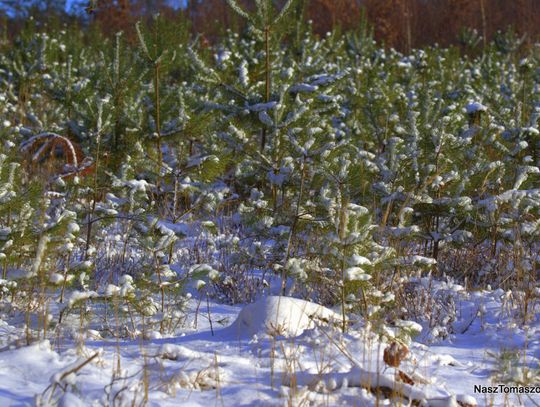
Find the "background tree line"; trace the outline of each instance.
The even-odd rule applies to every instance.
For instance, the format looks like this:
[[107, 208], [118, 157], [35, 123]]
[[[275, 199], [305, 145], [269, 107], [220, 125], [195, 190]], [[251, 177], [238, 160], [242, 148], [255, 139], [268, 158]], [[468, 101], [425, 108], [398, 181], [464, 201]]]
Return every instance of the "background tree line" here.
[[[532, 43], [540, 35], [540, 2], [536, 0], [319, 0], [301, 0], [295, 7], [296, 18], [300, 20], [311, 20], [315, 34], [322, 35], [336, 27], [346, 31], [359, 27], [361, 19], [365, 17], [374, 28], [374, 36], [377, 41], [391, 47], [404, 51], [437, 43], [444, 46], [463, 42], [462, 27], [475, 28], [485, 45], [498, 32], [512, 26], [519, 35], [525, 35], [527, 43]], [[227, 29], [241, 29], [245, 23], [233, 13], [225, 0], [15, 0], [4, 0], [0, 10], [4, 27], [4, 37], [16, 34], [24, 19], [30, 15], [39, 20], [48, 20], [54, 16], [62, 20], [77, 18], [81, 24], [97, 27], [109, 36], [123, 30], [132, 41], [137, 41], [133, 26], [137, 20], [146, 18], [158, 12], [170, 19], [187, 18], [191, 21], [192, 32], [202, 34], [202, 40], [212, 42]], [[242, 5], [248, 9], [254, 8], [254, 0], [241, 0]]]

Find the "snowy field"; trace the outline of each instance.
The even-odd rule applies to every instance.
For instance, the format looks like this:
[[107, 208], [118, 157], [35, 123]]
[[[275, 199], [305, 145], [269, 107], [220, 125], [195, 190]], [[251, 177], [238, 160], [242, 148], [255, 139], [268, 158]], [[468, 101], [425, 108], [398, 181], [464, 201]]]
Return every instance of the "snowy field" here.
[[71, 339], [46, 340], [20, 347], [12, 339], [21, 337], [21, 332], [11, 324], [7, 315], [2, 315], [0, 365], [0, 406], [134, 406], [143, 405], [146, 396], [150, 406], [364, 406], [387, 405], [466, 406], [537, 406], [540, 402], [540, 394], [504, 394], [509, 388], [499, 387], [500, 394], [475, 394], [475, 386], [509, 386], [527, 383], [538, 386], [538, 364], [540, 360], [540, 322], [538, 318], [521, 328], [515, 325], [516, 312], [511, 293], [500, 290], [466, 293], [461, 286], [422, 279], [417, 285], [431, 286], [431, 293], [453, 297], [458, 311], [456, 321], [449, 325], [447, 335], [426, 325], [408, 346], [409, 351], [399, 367], [390, 367], [383, 359], [383, 352], [392, 340], [393, 330], [387, 327], [385, 337], [375, 335], [370, 325], [362, 321], [348, 321], [347, 334], [341, 334], [340, 314], [314, 304], [286, 297], [269, 297], [246, 307], [209, 303], [211, 330], [206, 307], [201, 306], [197, 329], [193, 328], [197, 300], [189, 301], [190, 315], [176, 336], [162, 337], [156, 332], [148, 332], [135, 340], [108, 339], [93, 329], [78, 330], [76, 324], [72, 328]]

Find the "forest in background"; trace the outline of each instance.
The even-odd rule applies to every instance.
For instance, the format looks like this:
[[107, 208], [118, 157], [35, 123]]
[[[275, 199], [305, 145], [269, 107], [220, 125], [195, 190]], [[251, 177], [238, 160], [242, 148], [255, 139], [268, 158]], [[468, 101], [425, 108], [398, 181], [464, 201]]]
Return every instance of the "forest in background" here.
[[[531, 44], [540, 35], [540, 2], [533, 0], [311, 0], [301, 0], [295, 4], [295, 19], [313, 22], [314, 32], [321, 35], [338, 27], [345, 31], [358, 29], [364, 17], [373, 26], [375, 39], [379, 42], [402, 51], [407, 51], [436, 43], [444, 46], [463, 44], [462, 32], [464, 27], [477, 29], [487, 44], [498, 31], [504, 31], [511, 27], [520, 35], [524, 35], [526, 43]], [[109, 36], [121, 30], [126, 32], [131, 39], [135, 40], [134, 24], [137, 20], [147, 18], [158, 12], [172, 19], [190, 20], [192, 33], [201, 33], [203, 39], [213, 42], [228, 29], [238, 30], [245, 26], [245, 22], [229, 9], [226, 0], [92, 0], [88, 1], [80, 0], [5, 0], [0, 15], [11, 16], [10, 21], [6, 21], [5, 35], [17, 33], [22, 19], [31, 14], [36, 18], [45, 21], [54, 16], [64, 20], [77, 19], [83, 25], [96, 25]], [[253, 9], [255, 2], [251, 0], [243, 0], [239, 2], [248, 9]], [[278, 4], [284, 1], [273, 2]]]

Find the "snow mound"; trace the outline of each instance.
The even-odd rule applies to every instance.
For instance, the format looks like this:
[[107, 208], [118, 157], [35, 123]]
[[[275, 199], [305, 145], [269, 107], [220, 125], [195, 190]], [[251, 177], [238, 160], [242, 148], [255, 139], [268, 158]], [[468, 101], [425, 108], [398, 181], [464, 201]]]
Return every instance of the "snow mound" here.
[[313, 328], [318, 325], [324, 323], [341, 320], [341, 316], [333, 311], [321, 305], [299, 299], [281, 296], [270, 296], [262, 299], [243, 308], [239, 314], [237, 320], [228, 328], [239, 337], [250, 337], [267, 334], [274, 335], [279, 335], [287, 337], [295, 337], [301, 335], [304, 330]]
[[473, 114], [479, 112], [483, 112], [487, 111], [487, 107], [482, 104], [478, 102], [472, 102], [468, 104], [467, 103], [466, 110], [467, 114]]

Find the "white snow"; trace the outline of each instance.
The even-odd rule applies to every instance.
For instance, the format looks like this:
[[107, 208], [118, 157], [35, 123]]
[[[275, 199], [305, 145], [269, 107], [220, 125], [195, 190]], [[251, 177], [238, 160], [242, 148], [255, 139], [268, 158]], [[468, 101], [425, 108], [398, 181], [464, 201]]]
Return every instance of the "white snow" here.
[[261, 110], [258, 115], [260, 121], [264, 124], [268, 126], [273, 126], [274, 124], [273, 120], [271, 118], [266, 111], [267, 110]]
[[368, 274], [360, 267], [354, 266], [356, 267], [352, 267], [348, 268], [344, 271], [345, 279], [349, 281], [366, 281], [372, 278], [369, 274]]
[[363, 266], [370, 265], [373, 263], [369, 259], [365, 257], [360, 255], [354, 254], [348, 260], [348, 264], [352, 266]]
[[[78, 345], [69, 339], [56, 343], [40, 341], [28, 345], [14, 341], [22, 332], [0, 318], [0, 405], [48, 405], [69, 406], [110, 405], [127, 406], [141, 403], [145, 379], [148, 383], [148, 406], [204, 406], [218, 404], [227, 406], [338, 405], [396, 405], [399, 401], [379, 400], [369, 389], [378, 386], [393, 389], [425, 406], [459, 406], [458, 402], [481, 406], [535, 406], [539, 398], [504, 394], [475, 394], [474, 387], [500, 384], [494, 377], [500, 369], [499, 355], [507, 349], [526, 350], [526, 357], [532, 370], [540, 357], [540, 322], [536, 319], [525, 328], [517, 328], [509, 315], [498, 312], [509, 294], [501, 290], [477, 292], [474, 296], [452, 283], [423, 279], [417, 282], [423, 287], [432, 287], [433, 294], [442, 290], [455, 296], [464, 320], [482, 303], [484, 308], [483, 318], [474, 318], [466, 331], [429, 345], [414, 341], [409, 344], [410, 355], [398, 367], [416, 382], [412, 386], [395, 380], [395, 368], [386, 368], [381, 356], [388, 342], [372, 332], [369, 323], [349, 324], [347, 334], [341, 334], [341, 315], [317, 304], [295, 298], [270, 296], [246, 306], [226, 306], [211, 302], [210, 309], [214, 326], [213, 335], [201, 311], [197, 331], [192, 328], [193, 316], [178, 334], [169, 337], [151, 329], [137, 340], [115, 339], [97, 327], [86, 330]], [[527, 378], [534, 383], [536, 379], [520, 365], [508, 370], [508, 377]], [[407, 329], [422, 329], [415, 321], [396, 321]], [[70, 299], [91, 299], [91, 294], [73, 292]], [[97, 353], [96, 357], [75, 372], [70, 372]], [[195, 310], [197, 299], [191, 299], [190, 312]], [[74, 321], [75, 332], [79, 330], [77, 317]], [[129, 276], [121, 281], [121, 285], [130, 282]]]
[[478, 112], [483, 112], [487, 111], [487, 107], [480, 103], [480, 102], [475, 101], [468, 104], [467, 103], [466, 110], [467, 114], [472, 114]]
[[276, 101], [272, 101], [272, 102], [254, 104], [247, 107], [252, 111], [255, 112], [259, 112], [272, 109], [276, 107], [277, 103]]
[[254, 335], [279, 335], [287, 337], [294, 337], [302, 334], [304, 330], [312, 328], [319, 324], [331, 322], [338, 322], [342, 319], [340, 315], [329, 309], [317, 304], [294, 298], [282, 296], [269, 296], [243, 308], [235, 322], [228, 329], [238, 337], [251, 337]]

